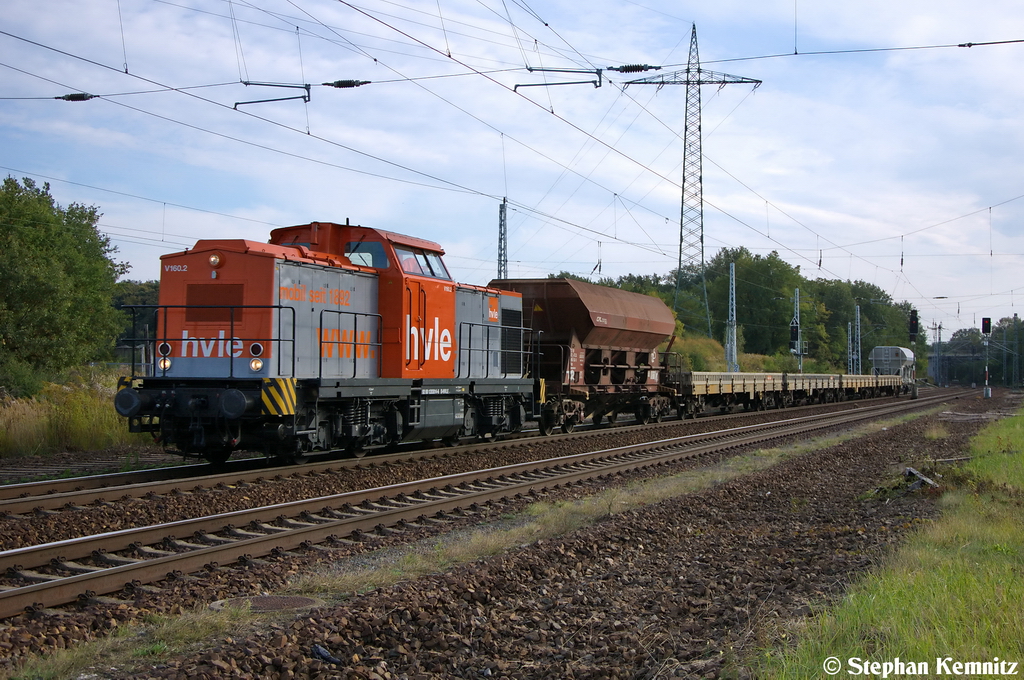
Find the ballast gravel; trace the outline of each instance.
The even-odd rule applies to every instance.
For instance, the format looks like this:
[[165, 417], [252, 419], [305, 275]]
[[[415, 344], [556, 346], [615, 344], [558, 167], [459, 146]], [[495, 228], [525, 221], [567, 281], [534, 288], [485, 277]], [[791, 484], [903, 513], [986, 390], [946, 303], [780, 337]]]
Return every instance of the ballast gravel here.
[[[908, 530], [937, 514], [934, 493], [905, 493], [899, 486], [904, 466], [924, 458], [954, 458], [964, 455], [968, 439], [984, 424], [984, 418], [944, 418], [935, 414], [790, 460], [706, 490], [620, 514], [556, 540], [546, 540], [452, 570], [368, 593], [335, 606], [315, 609], [237, 640], [214, 640], [201, 652], [124, 668], [93, 668], [82, 678], [358, 678], [362, 679], [718, 677], [727, 670], [736, 677], [749, 677], [742, 654], [841, 594], [853, 579], [877, 562]], [[324, 557], [317, 555], [270, 558], [227, 575], [191, 576], [164, 583], [158, 593], [141, 587], [117, 597], [135, 597], [133, 606], [96, 604], [84, 612], [55, 617], [19, 617], [0, 630], [0, 655], [14, 661], [9, 652], [21, 643], [41, 650], [64, 647], [150, 612], [173, 612], [194, 602], [252, 594], [252, 587], [271, 589]], [[963, 398], [949, 404], [952, 412], [978, 414], [1007, 406], [1007, 395], [997, 390], [994, 399]], [[926, 429], [941, 420], [947, 437], [925, 437]], [[880, 487], [897, 489], [891, 493], [869, 494]]]

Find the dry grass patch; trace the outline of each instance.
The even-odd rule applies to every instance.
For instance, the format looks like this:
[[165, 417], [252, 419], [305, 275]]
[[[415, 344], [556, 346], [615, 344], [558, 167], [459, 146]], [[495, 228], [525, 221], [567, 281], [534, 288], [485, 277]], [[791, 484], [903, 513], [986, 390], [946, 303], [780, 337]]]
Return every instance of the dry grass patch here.
[[141, 624], [120, 625], [110, 636], [55, 652], [31, 661], [14, 673], [3, 677], [13, 680], [57, 680], [89, 677], [91, 669], [106, 670], [116, 667], [128, 677], [137, 673], [143, 678], [145, 669], [161, 659], [203, 647], [214, 641], [243, 636], [254, 630], [257, 624], [270, 618], [281, 617], [281, 613], [252, 613], [245, 606], [219, 609], [199, 608], [176, 616], [148, 615]]
[[936, 422], [929, 425], [925, 430], [923, 435], [925, 439], [934, 441], [935, 440], [940, 440], [949, 437], [949, 432], [945, 425], [940, 422]]
[[145, 445], [151, 442], [149, 435], [129, 434], [125, 419], [119, 416], [113, 407], [116, 379], [115, 373], [100, 371], [83, 371], [64, 384], [46, 383], [40, 393], [30, 398], [18, 399], [8, 398], [0, 400], [0, 457], [43, 455], [59, 451], [86, 451], [133, 444]]

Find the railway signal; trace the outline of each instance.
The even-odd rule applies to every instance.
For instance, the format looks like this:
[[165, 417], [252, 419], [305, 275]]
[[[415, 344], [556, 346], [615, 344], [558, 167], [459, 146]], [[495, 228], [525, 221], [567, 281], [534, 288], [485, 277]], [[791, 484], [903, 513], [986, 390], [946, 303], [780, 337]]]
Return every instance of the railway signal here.
[[988, 353], [989, 337], [991, 334], [991, 318], [987, 317], [983, 317], [981, 330], [984, 337], [982, 341], [985, 348], [985, 385], [983, 391], [984, 398], [991, 398], [991, 389], [989, 385], [989, 368], [988, 361], [989, 357]]

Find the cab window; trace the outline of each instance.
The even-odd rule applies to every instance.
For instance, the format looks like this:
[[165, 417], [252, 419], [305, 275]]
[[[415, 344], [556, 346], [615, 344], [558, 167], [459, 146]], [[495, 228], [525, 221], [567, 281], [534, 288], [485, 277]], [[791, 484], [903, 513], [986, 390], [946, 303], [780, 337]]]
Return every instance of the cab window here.
[[384, 269], [388, 267], [388, 259], [382, 243], [375, 241], [350, 241], [345, 244], [344, 253], [347, 258], [355, 265]]
[[451, 279], [442, 261], [439, 254], [395, 245], [395, 251], [402, 270], [406, 273], [437, 278]]
[[426, 252], [426, 256], [427, 260], [430, 265], [435, 277], [447, 279], [451, 279], [451, 277], [442, 261], [440, 254], [431, 252]]

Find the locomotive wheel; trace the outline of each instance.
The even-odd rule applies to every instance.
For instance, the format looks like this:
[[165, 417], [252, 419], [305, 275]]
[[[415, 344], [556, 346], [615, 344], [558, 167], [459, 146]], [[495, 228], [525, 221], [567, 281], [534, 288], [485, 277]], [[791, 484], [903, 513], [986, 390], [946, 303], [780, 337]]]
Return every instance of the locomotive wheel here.
[[564, 420], [561, 426], [561, 431], [566, 434], [572, 433], [574, 431], [576, 424], [576, 417], [572, 416]]
[[544, 413], [538, 422], [539, 431], [542, 436], [549, 436], [553, 433], [555, 426], [554, 418], [553, 414]]
[[648, 406], [644, 406], [636, 412], [636, 422], [640, 424], [645, 425], [649, 424], [651, 420], [651, 410]]

